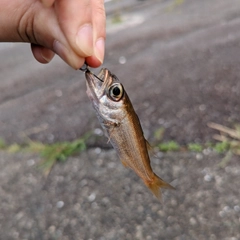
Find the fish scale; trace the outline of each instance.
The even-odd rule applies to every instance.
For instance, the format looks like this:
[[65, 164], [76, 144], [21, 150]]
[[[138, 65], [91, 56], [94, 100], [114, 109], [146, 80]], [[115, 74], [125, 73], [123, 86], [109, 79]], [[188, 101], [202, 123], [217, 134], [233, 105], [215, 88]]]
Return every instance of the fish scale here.
[[154, 173], [151, 167], [148, 151], [148, 143], [144, 137], [141, 125], [138, 117], [124, 88], [115, 75], [105, 68], [101, 70], [97, 77], [87, 68], [85, 73], [87, 88], [87, 94], [93, 105], [98, 118], [105, 133], [118, 155], [124, 166], [130, 168], [142, 179], [145, 184], [161, 202], [161, 188], [175, 189], [170, 184], [164, 181]]

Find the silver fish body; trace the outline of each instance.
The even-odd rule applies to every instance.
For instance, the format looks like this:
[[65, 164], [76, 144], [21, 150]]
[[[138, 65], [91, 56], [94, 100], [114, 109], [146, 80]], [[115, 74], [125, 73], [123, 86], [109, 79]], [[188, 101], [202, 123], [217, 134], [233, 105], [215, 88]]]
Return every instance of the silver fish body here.
[[138, 176], [143, 180], [147, 187], [149, 187], [156, 197], [161, 201], [161, 193], [160, 188], [173, 188], [170, 184], [166, 183], [153, 172], [150, 164], [150, 160], [148, 152], [148, 143], [144, 137], [141, 125], [139, 119], [123, 86], [119, 81], [117, 77], [111, 73], [108, 69], [102, 69], [97, 77], [89, 71], [86, 71], [87, 87], [87, 94], [92, 102], [98, 118], [106, 135], [114, 148], [117, 152], [120, 159], [125, 167], [128, 167], [135, 171]]

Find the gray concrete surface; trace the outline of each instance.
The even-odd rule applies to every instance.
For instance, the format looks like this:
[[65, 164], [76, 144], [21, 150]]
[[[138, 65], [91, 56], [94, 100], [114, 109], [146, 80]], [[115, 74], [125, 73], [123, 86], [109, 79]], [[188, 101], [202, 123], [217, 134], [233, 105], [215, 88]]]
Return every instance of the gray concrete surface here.
[[[148, 139], [156, 129], [162, 126], [166, 129], [165, 139], [174, 139], [182, 143], [211, 140], [212, 132], [206, 125], [209, 121], [218, 122], [225, 125], [231, 125], [238, 122], [240, 113], [238, 106], [240, 102], [239, 94], [240, 90], [239, 74], [239, 55], [240, 21], [239, 17], [240, 5], [238, 0], [224, 1], [218, 0], [210, 1], [185, 1], [180, 5], [175, 6], [173, 1], [136, 1], [136, 6], [123, 11], [123, 24], [108, 24], [108, 31], [104, 67], [107, 67], [118, 76], [123, 83], [129, 94], [141, 120]], [[74, 71], [67, 66], [57, 58], [47, 66], [35, 62], [28, 49], [28, 45], [11, 45], [7, 48], [1, 47], [0, 62], [1, 81], [0, 92], [0, 135], [10, 142], [21, 141], [22, 132], [31, 133], [32, 128], [47, 125], [47, 128], [37, 134], [29, 134], [29, 137], [46, 142], [75, 139], [86, 131], [99, 126], [93, 110], [87, 98], [84, 75], [79, 71]], [[126, 64], [121, 64], [122, 56]]]
[[0, 180], [1, 184], [0, 193], [0, 239], [34, 240], [41, 239], [51, 240], [56, 239], [68, 240], [79, 239], [149, 239], [165, 239], [188, 240], [222, 239], [231, 240], [240, 239], [240, 200], [239, 195], [240, 177], [239, 159], [233, 157], [225, 170], [219, 167], [219, 156], [206, 150], [204, 154], [183, 153], [163, 155], [160, 160], [153, 158], [152, 163], [154, 170], [164, 179], [171, 182], [176, 187], [175, 191], [166, 190], [163, 194], [164, 203], [160, 205], [158, 201], [133, 172], [124, 168], [118, 160], [114, 151], [102, 151], [97, 148], [83, 153], [78, 158], [71, 158], [64, 164], [57, 164], [47, 179], [36, 169], [36, 165], [40, 160], [34, 156], [23, 154], [14, 155], [0, 154]]
[[[164, 191], [164, 205], [158, 202], [133, 172], [123, 168], [114, 151], [102, 149], [109, 148], [105, 138], [101, 137], [91, 144], [86, 152], [55, 167], [47, 180], [36, 168], [39, 158], [25, 153], [15, 154], [0, 153], [0, 239], [30, 239], [34, 240], [73, 239], [216, 239], [236, 240], [240, 238], [240, 195], [239, 158], [233, 156], [225, 168], [220, 168], [219, 164], [223, 157], [206, 149], [202, 154], [186, 153], [175, 153], [163, 155], [158, 159], [152, 158], [153, 169], [161, 177], [176, 186], [177, 191]], [[228, 126], [239, 123], [240, 115], [240, 63], [240, 4], [238, 0], [184, 1], [179, 6], [178, 1], [145, 0], [147, 1], [121, 1], [105, 3], [108, 14], [106, 53], [104, 65], [117, 75], [124, 85], [139, 115], [147, 138], [151, 141], [153, 133], [160, 127], [166, 128], [164, 140], [174, 140], [183, 144], [191, 142], [205, 142], [212, 139], [213, 132], [205, 125], [211, 121]], [[28, 44], [0, 44], [0, 136], [10, 142], [23, 142], [26, 135], [31, 139], [50, 142], [75, 139], [87, 131], [100, 128], [95, 114], [85, 92], [85, 80], [81, 71], [73, 71], [57, 57], [49, 65], [42, 65], [36, 62], [31, 55]], [[110, 15], [122, 8], [122, 23], [112, 24]]]

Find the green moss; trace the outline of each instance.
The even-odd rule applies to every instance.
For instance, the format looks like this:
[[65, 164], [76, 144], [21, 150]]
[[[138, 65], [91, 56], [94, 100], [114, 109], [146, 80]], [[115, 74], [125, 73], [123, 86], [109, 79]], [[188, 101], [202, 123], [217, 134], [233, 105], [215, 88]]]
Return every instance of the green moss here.
[[43, 159], [40, 165], [40, 167], [45, 171], [43, 172], [48, 173], [56, 162], [62, 162], [67, 160], [67, 158], [73, 155], [81, 152], [85, 150], [86, 148], [86, 143], [87, 139], [92, 135], [90, 133], [86, 133], [83, 137], [71, 142], [62, 142], [51, 144], [44, 144], [40, 142], [30, 141], [26, 144], [24, 145], [20, 145], [16, 143], [10, 145], [6, 145], [4, 140], [0, 139], [0, 149], [1, 149], [8, 152], [9, 153], [15, 153], [23, 151], [39, 154], [42, 158]]
[[[91, 141], [96, 142], [96, 137], [91, 133], [87, 133], [82, 137], [74, 141], [70, 142], [60, 142], [52, 144], [44, 144], [40, 142], [30, 141], [24, 145], [20, 145], [16, 143], [9, 145], [5, 143], [4, 139], [0, 138], [0, 150], [5, 151], [10, 153], [14, 153], [22, 151], [26, 151], [40, 155], [43, 159], [40, 165], [40, 167], [45, 171], [43, 172], [48, 173], [56, 162], [62, 162], [66, 161], [69, 157], [79, 153], [85, 150], [87, 146]], [[185, 146], [181, 145], [175, 141], [171, 141], [159, 143], [163, 138], [165, 129], [161, 127], [154, 132], [154, 138], [155, 144], [152, 146], [156, 146], [160, 151], [165, 152], [169, 152], [185, 150], [197, 152], [202, 152], [205, 147], [210, 148], [220, 154], [224, 153], [226, 156], [223, 160], [220, 165], [225, 166], [228, 162], [232, 154], [240, 155], [240, 138], [235, 134], [235, 138], [226, 137], [226, 141], [222, 142], [215, 143], [207, 142], [202, 144], [194, 143], [190, 143]], [[240, 133], [240, 128], [238, 124], [235, 131]], [[228, 128], [225, 132], [229, 134]]]
[[3, 149], [7, 148], [6, 147], [6, 144], [4, 140], [5, 139], [0, 138], [0, 150]]
[[21, 151], [22, 147], [18, 144], [14, 143], [15, 144], [11, 144], [11, 145], [6, 147], [7, 152], [12, 153], [16, 153]]
[[64, 161], [70, 156], [78, 152], [80, 152], [86, 149], [86, 147], [84, 139], [80, 139], [72, 142], [68, 142], [58, 143], [50, 145], [46, 145], [43, 149], [40, 150], [40, 153], [43, 158], [50, 159], [55, 159], [58, 161]]
[[86, 141], [90, 136], [90, 134], [86, 134], [85, 136], [72, 142], [62, 142], [49, 145], [36, 145], [32, 146], [32, 149], [37, 149], [37, 150], [40, 154], [40, 155], [43, 159], [42, 164], [41, 162], [40, 167], [45, 171], [43, 172], [48, 173], [57, 161], [62, 162], [66, 161], [69, 157], [81, 152], [85, 150], [86, 148]]
[[163, 138], [165, 130], [163, 127], [159, 127], [161, 128], [156, 129], [154, 133], [154, 139], [157, 141], [161, 141]]
[[180, 147], [178, 143], [174, 141], [168, 141], [170, 142], [160, 143], [158, 146], [159, 150], [163, 152], [176, 151], [180, 150]]
[[187, 149], [190, 151], [197, 152], [202, 152], [203, 150], [203, 148], [201, 144], [193, 143], [191, 143], [187, 145]]
[[217, 145], [213, 146], [213, 149], [218, 153], [222, 153], [227, 152], [230, 148], [230, 143], [226, 141], [224, 142], [220, 142], [215, 144]]

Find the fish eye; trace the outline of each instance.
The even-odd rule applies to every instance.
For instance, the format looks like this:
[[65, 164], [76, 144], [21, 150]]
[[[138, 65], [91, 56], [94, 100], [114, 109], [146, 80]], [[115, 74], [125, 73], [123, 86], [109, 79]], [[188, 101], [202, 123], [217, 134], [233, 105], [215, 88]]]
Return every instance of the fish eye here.
[[124, 90], [123, 92], [123, 88], [121, 84], [120, 83], [116, 83], [112, 85], [109, 89], [109, 96], [112, 100], [117, 101], [118, 101], [122, 98]]

